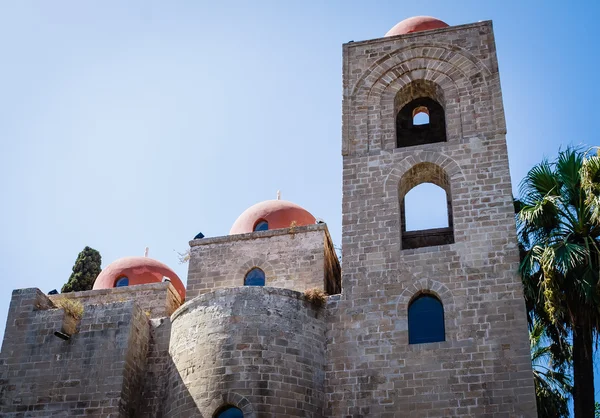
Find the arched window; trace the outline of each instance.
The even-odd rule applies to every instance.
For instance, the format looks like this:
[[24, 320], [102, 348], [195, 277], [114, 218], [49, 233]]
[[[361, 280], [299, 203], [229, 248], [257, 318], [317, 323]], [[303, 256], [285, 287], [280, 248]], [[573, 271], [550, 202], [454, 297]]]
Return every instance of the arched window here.
[[216, 411], [218, 412], [213, 416], [216, 418], [243, 418], [243, 414], [241, 410], [233, 406], [228, 405]]
[[398, 148], [446, 141], [446, 125], [444, 104], [445, 102], [443, 90], [436, 83], [426, 80], [415, 80], [398, 91], [394, 100], [394, 109], [396, 121], [396, 144]]
[[399, 194], [401, 237], [401, 249], [410, 249], [450, 244], [454, 243], [454, 233], [450, 184], [447, 173], [438, 165], [426, 161], [415, 165], [403, 175], [399, 185]]
[[122, 287], [127, 286], [129, 285], [129, 281], [127, 277], [119, 277], [115, 283], [115, 287]]
[[268, 222], [265, 220], [259, 220], [255, 225], [253, 230], [256, 231], [264, 231], [268, 230]]
[[408, 322], [409, 344], [418, 344], [445, 341], [445, 331], [443, 306], [440, 300], [434, 296], [429, 294], [423, 294], [414, 299], [409, 306], [408, 311]]
[[246, 275], [244, 281], [244, 286], [265, 286], [265, 273], [259, 268], [252, 268]]
[[432, 183], [426, 182], [418, 185], [411, 189], [404, 197], [405, 227], [405, 231], [415, 231], [442, 228], [447, 228], [449, 225], [447, 201], [447, 196], [444, 189]]

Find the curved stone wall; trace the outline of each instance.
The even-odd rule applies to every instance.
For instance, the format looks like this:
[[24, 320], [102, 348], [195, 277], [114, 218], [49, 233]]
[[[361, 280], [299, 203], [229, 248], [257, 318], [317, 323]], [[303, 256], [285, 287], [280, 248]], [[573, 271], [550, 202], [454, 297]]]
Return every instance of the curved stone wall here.
[[245, 417], [268, 416], [322, 416], [324, 404], [325, 325], [323, 308], [319, 308], [306, 301], [302, 294], [286, 289], [263, 287], [237, 287], [217, 290], [200, 296], [188, 302], [172, 315], [172, 331], [169, 351], [173, 362], [169, 374], [169, 393], [165, 408], [165, 415], [171, 417], [195, 416], [210, 417], [223, 405], [230, 404], [242, 409]]

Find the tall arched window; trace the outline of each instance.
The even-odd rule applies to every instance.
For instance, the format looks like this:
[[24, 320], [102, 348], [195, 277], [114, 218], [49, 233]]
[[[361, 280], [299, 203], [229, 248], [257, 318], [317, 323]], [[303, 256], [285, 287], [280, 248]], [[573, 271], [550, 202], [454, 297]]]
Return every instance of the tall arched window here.
[[240, 409], [233, 406], [228, 405], [216, 411], [218, 412], [213, 416], [216, 418], [243, 418], [243, 414], [241, 410]]
[[[448, 176], [440, 166], [426, 161], [415, 165], [405, 173], [400, 181], [398, 194], [399, 196], [401, 235], [401, 249], [410, 249], [450, 244], [454, 243], [454, 233], [450, 184]], [[415, 209], [418, 211], [417, 216], [412, 216]]]
[[434, 296], [429, 294], [422, 294], [413, 300], [410, 304], [408, 310], [408, 322], [409, 344], [418, 344], [445, 341], [445, 334], [444, 313], [443, 306], [440, 300]]
[[265, 286], [265, 273], [259, 268], [255, 267], [248, 272], [245, 277], [244, 282], [244, 286]]

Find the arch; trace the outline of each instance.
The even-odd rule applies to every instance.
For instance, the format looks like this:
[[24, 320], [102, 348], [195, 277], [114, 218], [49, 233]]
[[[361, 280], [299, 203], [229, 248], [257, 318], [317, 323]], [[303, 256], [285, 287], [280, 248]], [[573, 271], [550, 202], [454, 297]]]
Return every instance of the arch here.
[[[436, 164], [428, 162], [422, 162], [413, 166], [403, 174], [398, 184], [398, 195], [400, 210], [401, 240], [401, 249], [410, 249], [448, 244], [454, 243], [454, 230], [452, 208], [452, 201], [449, 177], [443, 168]], [[448, 220], [448, 227], [411, 231], [407, 231], [406, 222], [405, 195], [416, 186], [423, 183], [431, 183], [443, 189], [446, 194], [446, 205]]]
[[230, 405], [224, 405], [215, 412], [214, 417], [215, 418], [243, 418], [243, 414], [242, 410], [234, 406]]
[[[244, 418], [256, 418], [257, 414], [253, 406], [247, 398], [235, 392], [227, 392], [217, 399], [214, 399], [206, 408], [202, 410], [203, 416], [216, 417], [218, 413], [228, 406], [232, 406], [241, 410]], [[212, 410], [212, 414], [209, 412]]]
[[[484, 63], [469, 51], [458, 46], [439, 42], [419, 42], [419, 43], [399, 48], [388, 53], [372, 64], [361, 76], [352, 88], [351, 98], [358, 96], [361, 89], [373, 86], [393, 67], [399, 64], [414, 58], [423, 60], [425, 58], [448, 63], [460, 70], [466, 75], [471, 76], [481, 72], [486, 77], [492, 74]], [[423, 61], [420, 68], [426, 68]]]
[[[409, 102], [396, 113], [396, 144], [397, 148], [441, 142], [446, 142], [446, 127], [444, 109], [440, 103], [428, 97], [420, 97]], [[424, 124], [415, 124], [415, 117], [424, 112], [427, 116], [427, 122]]]
[[396, 304], [396, 311], [403, 313], [408, 311], [408, 307], [411, 301], [420, 294], [425, 293], [432, 294], [442, 301], [443, 301], [446, 313], [454, 309], [455, 303], [454, 298], [452, 293], [446, 285], [436, 280], [427, 278], [423, 278], [411, 282], [402, 292], [399, 297]]
[[420, 163], [431, 163], [437, 165], [445, 171], [448, 177], [450, 184], [457, 183], [459, 184], [465, 181], [464, 175], [460, 167], [456, 161], [450, 157], [441, 153], [430, 151], [423, 151], [414, 153], [400, 161], [388, 174], [384, 181], [384, 193], [388, 196], [397, 198], [398, 186], [403, 176], [414, 166]]
[[124, 276], [122, 276], [118, 278], [117, 279], [115, 282], [114, 287], [124, 287], [129, 286], [129, 281], [128, 277]]
[[[491, 97], [491, 92], [488, 86], [488, 80], [491, 76], [491, 72], [481, 60], [462, 48], [448, 44], [432, 42], [419, 42], [419, 43], [393, 50], [370, 65], [352, 86], [348, 105], [357, 109], [358, 113], [352, 117], [357, 120], [365, 120], [367, 123], [348, 127], [352, 130], [344, 130], [343, 153], [352, 153], [351, 145], [356, 147], [355, 138], [368, 138], [368, 143], [360, 147], [368, 151], [372, 149], [389, 149], [395, 147], [389, 138], [394, 130], [389, 122], [393, 116], [393, 98], [402, 87], [415, 80], [426, 80], [439, 84], [447, 97], [446, 115], [452, 115], [446, 117], [448, 140], [458, 138], [465, 134], [478, 132], [480, 123], [485, 123], [479, 120], [470, 100], [461, 101], [460, 97], [465, 95]], [[476, 123], [467, 123], [468, 132], [463, 131], [462, 118], [472, 119]]]
[[267, 220], [263, 219], [258, 219], [260, 220], [257, 220], [253, 228], [254, 233], [255, 232], [258, 231], [264, 231], [269, 229], [269, 225]]
[[445, 341], [445, 333], [444, 308], [441, 300], [432, 293], [426, 292], [421, 292], [412, 299], [408, 306], [408, 322], [409, 344], [418, 344]]
[[266, 282], [266, 276], [263, 270], [257, 267], [254, 267], [247, 272], [244, 278], [244, 286], [265, 286]]
[[245, 276], [251, 269], [255, 268], [259, 268], [264, 272], [265, 276], [265, 286], [268, 286], [268, 284], [275, 276], [275, 270], [272, 264], [263, 258], [254, 258], [248, 260], [241, 265], [236, 271], [230, 272], [228, 276], [228, 280], [235, 283], [242, 283], [239, 285], [243, 285]]

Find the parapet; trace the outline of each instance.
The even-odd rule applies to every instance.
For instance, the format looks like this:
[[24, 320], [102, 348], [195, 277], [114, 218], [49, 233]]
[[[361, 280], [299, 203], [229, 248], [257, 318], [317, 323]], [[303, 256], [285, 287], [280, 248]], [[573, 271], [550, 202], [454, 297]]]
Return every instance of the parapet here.
[[66, 293], [48, 296], [51, 301], [55, 301], [62, 298], [80, 301], [83, 305], [101, 304], [134, 300], [146, 315], [151, 318], [163, 317], [170, 316], [175, 310], [181, 306], [182, 302], [180, 295], [172, 284], [168, 282], [163, 282], [159, 283], [155, 283], [86, 291]]
[[190, 256], [187, 285], [187, 299], [190, 300], [201, 294], [221, 288], [244, 286], [245, 275], [253, 268], [259, 268], [266, 274], [265, 286], [290, 289], [302, 292], [307, 289], [316, 288], [323, 290], [329, 294], [341, 293], [341, 268], [325, 223], [304, 226], [293, 227], [194, 240], [190, 242]]

